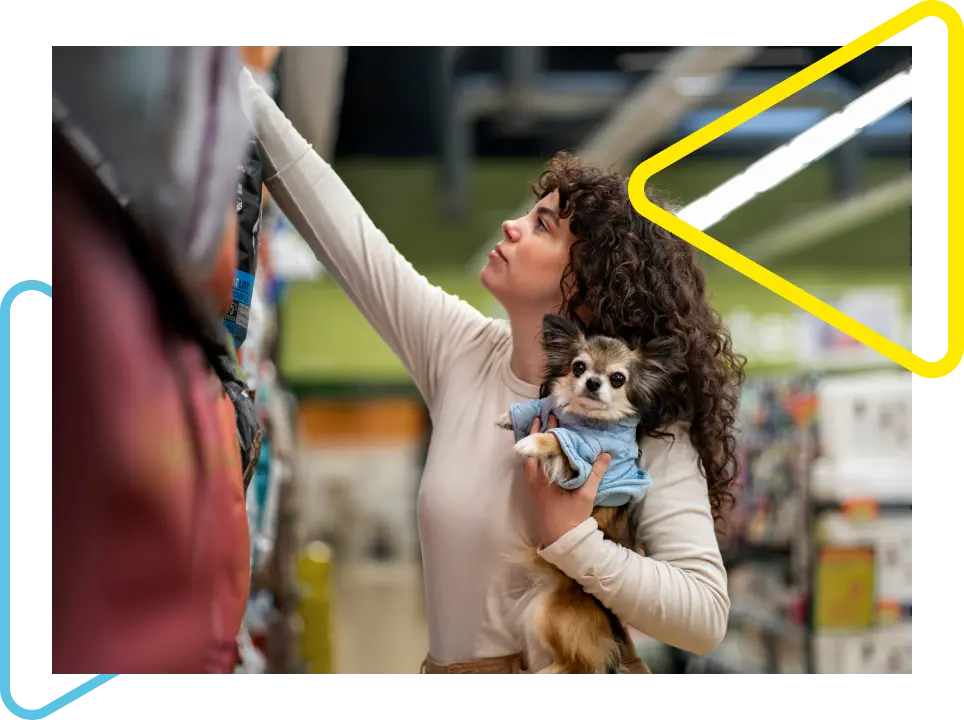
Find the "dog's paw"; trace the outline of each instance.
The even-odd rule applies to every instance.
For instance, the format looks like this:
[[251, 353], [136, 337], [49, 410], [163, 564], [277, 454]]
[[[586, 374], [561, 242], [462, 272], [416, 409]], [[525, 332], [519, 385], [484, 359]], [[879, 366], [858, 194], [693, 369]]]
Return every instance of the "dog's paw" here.
[[508, 430], [513, 430], [514, 428], [513, 421], [512, 423], [511, 413], [507, 412], [497, 420], [497, 426], [503, 429]]
[[547, 457], [560, 452], [560, 446], [558, 441], [554, 434], [550, 433], [534, 433], [517, 442], [514, 448], [516, 453], [525, 457]]
[[519, 455], [525, 457], [540, 457], [542, 453], [539, 447], [541, 447], [536, 435], [530, 435], [518, 441], [514, 446], [514, 452]]

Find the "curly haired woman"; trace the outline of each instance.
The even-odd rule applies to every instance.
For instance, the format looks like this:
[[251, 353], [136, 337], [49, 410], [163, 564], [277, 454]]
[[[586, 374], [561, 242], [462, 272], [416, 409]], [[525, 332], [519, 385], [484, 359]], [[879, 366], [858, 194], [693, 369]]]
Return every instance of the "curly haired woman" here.
[[[331, 168], [310, 147], [248, 74], [241, 81], [265, 160], [268, 189], [325, 266], [407, 368], [429, 408], [434, 427], [418, 498], [418, 521], [423, 556], [429, 636], [426, 672], [523, 672], [520, 640], [508, 623], [513, 599], [505, 556], [522, 541], [538, 546], [541, 556], [578, 582], [625, 623], [657, 640], [693, 653], [708, 653], [725, 635], [730, 601], [714, 523], [727, 501], [735, 472], [734, 420], [744, 360], [733, 354], [727, 331], [707, 301], [704, 279], [689, 245], [636, 214], [628, 198], [626, 178], [585, 166], [565, 155], [556, 156], [535, 188], [535, 205], [525, 216], [503, 223], [503, 239], [490, 255], [480, 280], [507, 311], [509, 324], [494, 320], [428, 282], [394, 249]], [[642, 467], [650, 472], [654, 485], [634, 509], [639, 554], [605, 539], [590, 515], [596, 488], [610, 460], [601, 455], [587, 484], [572, 492], [548, 485], [536, 464], [513, 455], [513, 437], [493, 422], [514, 403], [539, 397], [545, 358], [539, 341], [544, 313], [558, 312], [638, 345], [656, 336], [675, 338], [686, 358], [686, 369], [640, 425]]]

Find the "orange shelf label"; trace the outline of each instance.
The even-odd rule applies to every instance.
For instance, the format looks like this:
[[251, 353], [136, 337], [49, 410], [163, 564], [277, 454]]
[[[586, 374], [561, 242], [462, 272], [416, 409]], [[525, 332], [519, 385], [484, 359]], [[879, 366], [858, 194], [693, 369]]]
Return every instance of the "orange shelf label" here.
[[879, 515], [879, 504], [875, 499], [869, 498], [855, 498], [841, 502], [841, 509], [843, 513], [848, 519], [869, 521], [876, 519]]
[[899, 602], [886, 601], [879, 601], [877, 606], [878, 624], [892, 624], [900, 622], [902, 618], [902, 611]]

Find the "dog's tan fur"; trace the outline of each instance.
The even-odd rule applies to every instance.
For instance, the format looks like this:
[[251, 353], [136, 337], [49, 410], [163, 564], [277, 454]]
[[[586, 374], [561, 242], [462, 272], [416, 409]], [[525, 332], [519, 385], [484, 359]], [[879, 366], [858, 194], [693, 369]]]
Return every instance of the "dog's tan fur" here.
[[530, 436], [532, 440], [534, 454], [530, 457], [545, 457], [562, 452], [562, 448], [556, 435], [549, 433], [537, 433]]
[[[526, 621], [530, 624], [527, 642], [527, 656], [532, 670], [539, 673], [560, 674], [620, 673], [626, 670], [623, 664], [624, 644], [632, 642], [617, 617], [576, 582], [540, 556], [533, 547], [516, 559], [525, 566], [530, 584], [524, 599], [527, 606]], [[628, 507], [597, 508], [592, 515], [606, 538], [630, 548], [634, 548], [635, 540]]]

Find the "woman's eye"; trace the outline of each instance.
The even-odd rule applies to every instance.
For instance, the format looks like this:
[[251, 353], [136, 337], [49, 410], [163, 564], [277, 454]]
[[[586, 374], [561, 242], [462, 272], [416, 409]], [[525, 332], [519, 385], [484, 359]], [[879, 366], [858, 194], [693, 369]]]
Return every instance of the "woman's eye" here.
[[546, 231], [548, 230], [548, 228], [543, 220], [540, 216], [537, 220], [536, 224], [536, 228], [539, 229]]
[[621, 373], [617, 372], [618, 373], [613, 373], [610, 377], [610, 383], [613, 388], [618, 388], [624, 385], [626, 380], [625, 376]]
[[580, 377], [586, 370], [586, 364], [580, 361], [576, 361], [572, 367], [572, 371], [575, 377]]

